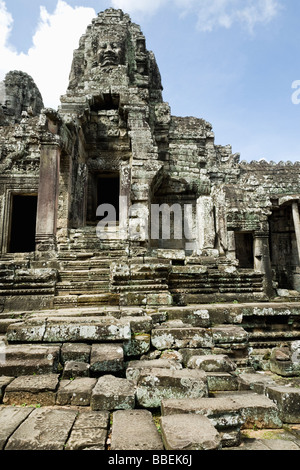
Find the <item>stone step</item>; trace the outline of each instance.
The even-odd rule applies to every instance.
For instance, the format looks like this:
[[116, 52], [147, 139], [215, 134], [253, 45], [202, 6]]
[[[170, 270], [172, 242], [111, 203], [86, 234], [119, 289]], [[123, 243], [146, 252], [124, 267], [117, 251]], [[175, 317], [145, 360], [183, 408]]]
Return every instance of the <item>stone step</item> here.
[[9, 383], [5, 390], [3, 401], [4, 405], [25, 405], [54, 406], [56, 403], [56, 394], [59, 384], [59, 374], [47, 374], [45, 375], [26, 375], [18, 377]]
[[109, 410], [111, 411], [120, 409], [123, 410], [135, 408], [136, 398], [135, 385], [125, 378], [119, 378], [112, 375], [105, 375], [100, 377], [92, 391], [91, 400], [91, 409], [94, 411]]
[[54, 308], [58, 309], [70, 307], [71, 308], [77, 308], [95, 306], [100, 306], [107, 305], [108, 307], [113, 306], [119, 305], [119, 294], [107, 292], [107, 288], [105, 292], [98, 294], [96, 293], [90, 294], [89, 290], [84, 293], [65, 295], [57, 295], [54, 299]]
[[174, 360], [166, 359], [148, 359], [146, 360], [139, 360], [131, 361], [127, 364], [126, 371], [126, 378], [136, 384], [138, 383], [141, 373], [153, 369], [159, 369], [182, 370], [182, 365], [178, 362]]
[[136, 394], [137, 404], [143, 408], [159, 408], [162, 400], [167, 397], [179, 398], [188, 397], [193, 398], [207, 396], [208, 393], [207, 380], [206, 374], [202, 371], [198, 370], [191, 370], [183, 369], [179, 370], [159, 368], [141, 369], [137, 382], [136, 389]]
[[218, 429], [237, 426], [238, 428], [249, 429], [257, 428], [258, 429], [280, 429], [282, 426], [282, 422], [279, 416], [279, 410], [273, 401], [266, 396], [257, 394], [252, 392], [236, 393], [221, 392], [212, 397], [206, 398], [173, 400], [169, 399], [162, 400], [161, 407], [162, 415], [170, 415], [186, 413], [189, 414], [201, 414], [211, 419]]
[[113, 422], [112, 426], [111, 443], [111, 451], [126, 451], [130, 450], [135, 451], [162, 451], [164, 448], [161, 437], [155, 425], [151, 412], [147, 410], [120, 410], [113, 412], [112, 418]]
[[300, 389], [295, 387], [290, 387], [271, 385], [267, 385], [265, 391], [266, 396], [272, 400], [277, 406], [279, 410], [279, 415], [282, 421], [286, 423], [293, 424], [300, 424]]
[[221, 450], [221, 437], [217, 430], [211, 423], [209, 419], [204, 416], [198, 415], [192, 415], [190, 416], [184, 414], [180, 415], [162, 416], [161, 423], [162, 437], [165, 449], [169, 451], [194, 451], [199, 450], [203, 451], [212, 450]]
[[215, 345], [235, 343], [248, 343], [248, 334], [242, 327], [227, 325], [221, 325], [217, 327], [207, 328], [200, 328], [188, 326], [183, 324], [178, 327], [172, 327], [172, 322], [167, 322], [152, 330], [151, 342], [154, 347], [159, 350], [169, 349], [190, 348], [208, 348], [212, 349]]
[[4, 345], [0, 351], [0, 375], [6, 375], [16, 377], [21, 375], [38, 374], [49, 374], [57, 372], [60, 358], [60, 347], [55, 345]]
[[206, 372], [234, 372], [237, 368], [236, 364], [232, 361], [230, 359], [227, 355], [196, 355], [190, 357], [187, 364], [187, 368], [194, 369], [200, 369]]
[[38, 316], [29, 318], [25, 321], [15, 324], [9, 326], [7, 332], [7, 340], [11, 343], [33, 343], [88, 342], [104, 342], [109, 341], [118, 342], [131, 339], [132, 334], [139, 333], [149, 333], [152, 327], [152, 318], [148, 316], [116, 318], [111, 316], [102, 317], [100, 316], [72, 317], [60, 316], [39, 317]]
[[110, 269], [108, 268], [105, 269], [93, 268], [82, 269], [82, 265], [79, 265], [79, 269], [65, 270], [59, 272], [59, 279], [62, 281], [67, 281], [67, 280], [71, 281], [91, 280], [96, 280], [107, 279], [110, 273]]
[[89, 281], [83, 282], [76, 281], [72, 282], [68, 281], [58, 282], [56, 286], [56, 295], [63, 295], [61, 296], [70, 295], [89, 295], [95, 293], [95, 294], [100, 293], [105, 293], [109, 292], [109, 281]]
[[[63, 450], [77, 415], [77, 410], [67, 410], [45, 409], [41, 408], [32, 410], [24, 421], [20, 419], [20, 426], [15, 430], [11, 436], [8, 435], [8, 430], [4, 428], [4, 432], [8, 440], [5, 446], [5, 450]], [[15, 412], [13, 415], [17, 420], [19, 416]], [[0, 413], [0, 423], [3, 411], [3, 409]], [[9, 408], [9, 412], [12, 413], [11, 408]]]

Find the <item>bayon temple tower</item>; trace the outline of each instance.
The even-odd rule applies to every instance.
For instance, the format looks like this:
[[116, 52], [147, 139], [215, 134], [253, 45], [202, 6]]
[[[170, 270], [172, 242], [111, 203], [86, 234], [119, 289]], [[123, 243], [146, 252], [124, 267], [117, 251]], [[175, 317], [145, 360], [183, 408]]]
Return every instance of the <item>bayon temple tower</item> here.
[[0, 244], [1, 269], [0, 302], [3, 310], [19, 310], [106, 305], [158, 307], [223, 302], [267, 302], [283, 294], [295, 300], [300, 293], [300, 235], [299, 206], [300, 188], [298, 163], [241, 162], [238, 154], [232, 154], [231, 146], [215, 146], [212, 125], [200, 117], [173, 117], [170, 105], [163, 100], [161, 75], [153, 53], [147, 50], [146, 40], [139, 26], [120, 10], [108, 9], [98, 15], [87, 28], [74, 54], [68, 87], [57, 110], [43, 108], [43, 100], [31, 77], [21, 72], [11, 71], [1, 85], [0, 136]]

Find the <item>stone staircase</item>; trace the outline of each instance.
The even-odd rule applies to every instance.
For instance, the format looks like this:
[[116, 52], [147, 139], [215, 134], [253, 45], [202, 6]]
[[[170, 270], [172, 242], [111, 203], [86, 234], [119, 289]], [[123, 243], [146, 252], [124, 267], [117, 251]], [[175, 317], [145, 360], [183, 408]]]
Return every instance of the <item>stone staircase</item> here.
[[192, 266], [173, 266], [170, 276], [169, 285], [170, 291], [176, 303], [187, 304], [191, 304], [217, 302], [229, 302], [241, 300], [243, 301], [263, 301], [267, 300], [263, 288], [263, 278], [262, 274], [247, 270], [241, 270], [232, 272], [218, 269], [215, 267], [205, 267], [201, 264]]
[[[297, 367], [290, 373], [288, 383], [284, 374], [273, 373], [266, 360], [259, 362], [255, 353], [253, 358], [251, 321], [255, 318], [273, 318], [273, 326], [281, 318], [293, 318], [294, 325], [300, 313], [300, 304], [216, 304], [180, 306], [130, 306], [110, 305], [0, 314], [0, 449], [7, 449], [140, 450], [198, 450], [247, 449], [254, 445], [249, 435], [257, 430], [269, 432], [273, 440], [255, 439], [255, 445], [265, 450], [277, 448], [300, 449], [300, 373]], [[284, 360], [278, 353], [273, 360], [273, 364]]]
[[[112, 305], [119, 304], [119, 297], [110, 293], [110, 268], [112, 260], [108, 253], [100, 256], [94, 253], [79, 253], [73, 254], [60, 254], [59, 261], [58, 281], [56, 287], [54, 302], [54, 308], [59, 308], [103, 305], [107, 304]], [[118, 252], [115, 256], [120, 256], [124, 253]]]

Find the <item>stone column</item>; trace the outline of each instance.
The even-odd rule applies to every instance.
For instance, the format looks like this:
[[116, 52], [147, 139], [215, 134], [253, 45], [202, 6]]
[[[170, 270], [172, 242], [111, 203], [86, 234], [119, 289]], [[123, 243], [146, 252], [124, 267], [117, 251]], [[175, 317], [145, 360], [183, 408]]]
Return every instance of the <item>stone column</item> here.
[[215, 223], [212, 198], [209, 196], [201, 196], [197, 201], [197, 220], [198, 242], [198, 250], [214, 249], [216, 236]]
[[55, 251], [56, 245], [57, 214], [58, 202], [59, 177], [60, 155], [60, 149], [58, 145], [53, 143], [43, 144], [42, 143], [40, 161], [40, 168], [37, 215], [36, 234], [36, 250], [41, 254], [44, 252]]
[[292, 206], [292, 210], [294, 225], [296, 237], [297, 246], [298, 254], [298, 261], [300, 265], [300, 220], [298, 203], [297, 202], [293, 202]]
[[254, 232], [254, 270], [260, 272], [264, 275], [264, 287], [265, 293], [269, 296], [273, 296], [272, 277], [272, 270], [270, 257], [269, 238], [269, 232]]
[[292, 207], [293, 220], [294, 224], [296, 238], [298, 257], [298, 265], [295, 269], [293, 273], [293, 288], [299, 292], [300, 292], [300, 222], [299, 209], [298, 202], [293, 202]]
[[121, 163], [120, 168], [120, 215], [119, 234], [120, 238], [124, 241], [128, 239], [128, 225], [129, 221], [128, 219], [129, 215], [129, 211], [131, 199], [131, 171], [130, 164], [126, 161]]

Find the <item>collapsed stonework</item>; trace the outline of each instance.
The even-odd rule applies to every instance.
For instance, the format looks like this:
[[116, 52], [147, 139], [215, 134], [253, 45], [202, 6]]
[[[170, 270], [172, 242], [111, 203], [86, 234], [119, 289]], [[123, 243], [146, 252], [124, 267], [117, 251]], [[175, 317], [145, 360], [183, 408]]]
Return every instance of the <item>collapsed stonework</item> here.
[[[155, 408], [168, 398], [206, 399], [210, 393], [253, 389], [256, 379], [237, 380], [237, 371], [262, 370], [284, 377], [298, 377], [300, 373], [298, 353], [300, 349], [300, 233], [299, 204], [300, 192], [299, 163], [243, 162], [230, 146], [216, 146], [211, 124], [200, 118], [172, 116], [169, 104], [163, 101], [161, 76], [153, 53], [147, 50], [145, 38], [139, 26], [120, 10], [108, 9], [97, 16], [81, 38], [73, 59], [68, 88], [57, 110], [44, 108], [42, 98], [32, 78], [21, 72], [10, 72], [0, 87], [0, 255], [0, 331], [8, 347], [1, 372], [3, 376], [16, 377], [32, 374], [59, 374], [61, 364], [64, 381], [77, 374], [89, 378], [87, 406], [92, 405], [92, 410], [134, 408], [135, 399], [142, 408]], [[126, 405], [100, 401], [103, 389], [119, 389], [118, 381], [102, 377], [106, 372], [130, 381]], [[3, 397], [5, 404], [16, 403], [22, 396], [30, 397], [31, 381], [27, 380], [25, 389], [9, 387], [10, 379], [4, 382]], [[70, 404], [67, 391], [57, 389], [57, 379], [45, 405]], [[243, 417], [231, 439], [223, 429], [221, 438], [214, 436], [216, 447], [239, 444], [238, 432], [247, 419]], [[64, 358], [63, 345], [77, 344], [88, 350], [87, 358], [79, 360], [74, 351], [69, 361]], [[19, 343], [30, 363], [39, 357], [38, 368], [19, 364]], [[270, 385], [258, 388], [279, 403], [281, 391], [273, 392]], [[184, 404], [170, 403], [173, 417]], [[102, 350], [102, 344], [118, 343], [113, 351]], [[165, 415], [165, 447], [168, 448], [168, 419]], [[127, 363], [133, 359], [138, 362], [132, 373]], [[154, 393], [148, 383], [163, 383]], [[271, 424], [279, 428], [281, 421], [276, 415]], [[48, 343], [56, 345], [50, 353], [44, 349]], [[42, 362], [50, 355], [55, 363]], [[166, 415], [170, 413], [166, 402], [163, 408]], [[274, 407], [262, 399], [275, 415]]]

